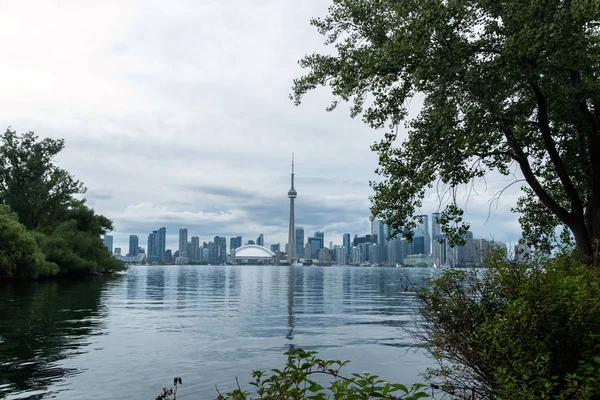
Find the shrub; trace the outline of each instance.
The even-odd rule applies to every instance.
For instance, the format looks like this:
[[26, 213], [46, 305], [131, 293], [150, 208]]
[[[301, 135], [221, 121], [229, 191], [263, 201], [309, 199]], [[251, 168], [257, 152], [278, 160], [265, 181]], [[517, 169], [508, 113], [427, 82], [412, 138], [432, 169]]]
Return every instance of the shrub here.
[[541, 264], [510, 262], [498, 253], [491, 257], [486, 270], [449, 270], [418, 294], [423, 304], [421, 312], [422, 320], [418, 334], [421, 343], [438, 362], [439, 367], [427, 370], [426, 378], [458, 398], [468, 399], [476, 392], [477, 398], [528, 399], [550, 398], [561, 399], [600, 399], [600, 386], [598, 379], [600, 368], [600, 271], [583, 264], [572, 254], [562, 254]]

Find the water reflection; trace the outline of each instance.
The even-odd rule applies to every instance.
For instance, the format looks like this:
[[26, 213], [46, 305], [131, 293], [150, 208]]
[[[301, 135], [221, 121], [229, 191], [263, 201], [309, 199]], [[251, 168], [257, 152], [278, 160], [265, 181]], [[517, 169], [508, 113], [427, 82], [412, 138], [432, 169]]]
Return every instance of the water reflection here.
[[0, 288], [0, 397], [25, 391], [30, 392], [29, 399], [39, 399], [45, 396], [48, 387], [72, 373], [74, 369], [59, 365], [59, 361], [76, 355], [92, 342], [90, 335], [101, 334], [107, 310], [102, 306], [102, 294], [107, 282], [106, 278], [96, 277], [81, 281], [1, 282]]
[[[319, 351], [325, 359], [353, 359], [352, 372], [370, 371], [389, 379], [412, 383], [426, 366], [423, 356], [411, 353], [400, 359], [412, 341], [402, 328], [410, 325], [417, 306], [414, 300], [415, 287], [431, 274], [430, 270], [386, 268], [230, 266], [135, 266], [125, 276], [109, 281], [98, 279], [81, 282], [31, 282], [0, 285], [0, 398], [10, 393], [22, 392], [20, 398], [42, 399], [52, 397], [74, 399], [106, 398], [106, 393], [117, 393], [124, 398], [154, 398], [173, 374], [181, 375], [186, 384], [181, 399], [214, 398], [216, 384], [224, 391], [233, 389], [236, 375], [241, 383], [249, 381], [251, 370], [278, 367], [285, 361], [282, 352], [298, 346]], [[389, 376], [390, 370], [402, 376]], [[407, 286], [409, 280], [417, 285]]]

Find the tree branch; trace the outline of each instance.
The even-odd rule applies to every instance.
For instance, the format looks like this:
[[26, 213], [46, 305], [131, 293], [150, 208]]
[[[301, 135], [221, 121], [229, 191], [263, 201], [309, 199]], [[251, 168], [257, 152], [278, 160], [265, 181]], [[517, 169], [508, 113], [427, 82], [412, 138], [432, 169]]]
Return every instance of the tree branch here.
[[525, 179], [529, 185], [536, 194], [542, 203], [560, 219], [567, 226], [571, 227], [573, 223], [573, 216], [554, 199], [548, 193], [541, 185], [532, 170], [528, 159], [519, 143], [517, 141], [511, 129], [507, 127], [503, 127], [503, 130], [508, 143], [515, 153], [517, 157], [515, 159], [518, 163]]
[[552, 136], [549, 121], [547, 100], [541, 90], [537, 83], [531, 83], [530, 85], [535, 94], [536, 100], [538, 107], [538, 117], [539, 127], [543, 141], [551, 161], [570, 201], [571, 205], [571, 210], [574, 215], [583, 216], [583, 204], [581, 198], [570, 177], [563, 160], [557, 150], [555, 141]]

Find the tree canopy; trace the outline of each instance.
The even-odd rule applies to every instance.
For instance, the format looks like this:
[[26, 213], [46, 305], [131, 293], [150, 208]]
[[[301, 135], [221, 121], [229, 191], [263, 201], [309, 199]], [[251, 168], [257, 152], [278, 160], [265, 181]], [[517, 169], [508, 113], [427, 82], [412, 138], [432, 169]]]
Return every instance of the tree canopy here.
[[[425, 193], [436, 181], [443, 181], [451, 190], [494, 171], [509, 176], [512, 166], [517, 165], [527, 185], [523, 185], [524, 193], [514, 210], [519, 212], [524, 235], [529, 244], [550, 248], [557, 240], [555, 233], [558, 227], [565, 226], [574, 238], [580, 256], [588, 262], [592, 261], [596, 242], [600, 239], [600, 53], [600, 2], [584, 0], [536, 0], [525, 2], [518, 0], [334, 0], [327, 16], [310, 21], [335, 49], [331, 54], [306, 55], [299, 63], [309, 72], [294, 81], [293, 98], [298, 105], [304, 94], [320, 86], [329, 86], [335, 98], [329, 110], [335, 108], [339, 101], [351, 102], [351, 116], [360, 116], [373, 128], [391, 128], [372, 149], [378, 153], [381, 181], [373, 183], [372, 214], [388, 223], [392, 236], [402, 231], [408, 235], [415, 226]], [[442, 211], [443, 232], [455, 243], [467, 227], [462, 218], [463, 211], [454, 198]], [[415, 119], [407, 119], [410, 99], [423, 95], [423, 108]], [[404, 122], [409, 137], [399, 145], [397, 128]]]
[[79, 275], [103, 273], [125, 269], [124, 265], [113, 257], [104, 246], [100, 237], [113, 229], [112, 222], [85, 205], [85, 199], [78, 197], [85, 193], [85, 187], [67, 171], [56, 166], [53, 159], [64, 147], [64, 141], [47, 138], [40, 140], [32, 131], [19, 136], [15, 131], [8, 129], [0, 138], [0, 278], [36, 278], [40, 276], [63, 275]]

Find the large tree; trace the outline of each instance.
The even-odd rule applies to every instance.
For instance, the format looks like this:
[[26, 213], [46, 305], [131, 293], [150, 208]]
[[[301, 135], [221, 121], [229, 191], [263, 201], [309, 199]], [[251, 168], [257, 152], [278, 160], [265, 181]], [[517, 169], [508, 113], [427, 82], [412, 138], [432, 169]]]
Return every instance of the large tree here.
[[15, 131], [8, 129], [0, 138], [0, 204], [7, 205], [18, 214], [20, 222], [30, 229], [53, 225], [64, 218], [69, 209], [82, 205], [85, 201], [77, 196], [86, 192], [85, 187], [68, 172], [55, 164], [55, 158], [64, 147], [64, 141], [60, 139], [45, 138], [40, 140], [32, 131], [19, 136]]
[[[381, 182], [373, 183], [372, 216], [382, 218], [391, 226], [391, 235], [414, 227], [426, 189], [439, 180], [452, 190], [494, 170], [509, 176], [512, 164], [517, 166], [527, 184], [515, 210], [519, 212], [525, 238], [537, 246], [552, 246], [558, 226], [565, 226], [572, 234], [581, 258], [592, 263], [600, 232], [600, 51], [600, 2], [591, 0], [335, 0], [327, 16], [310, 21], [335, 49], [331, 54], [309, 54], [299, 62], [309, 72], [294, 82], [293, 99], [299, 104], [305, 93], [320, 86], [329, 86], [335, 97], [331, 110], [340, 100], [352, 102], [351, 115], [361, 116], [373, 128], [391, 128], [373, 148], [379, 155]], [[441, 213], [445, 232], [455, 240], [465, 228], [460, 207], [453, 199]], [[409, 100], [420, 95], [425, 101], [418, 117], [407, 120]], [[397, 128], [403, 121], [408, 127], [408, 138], [398, 145]]]

